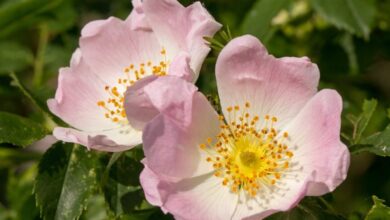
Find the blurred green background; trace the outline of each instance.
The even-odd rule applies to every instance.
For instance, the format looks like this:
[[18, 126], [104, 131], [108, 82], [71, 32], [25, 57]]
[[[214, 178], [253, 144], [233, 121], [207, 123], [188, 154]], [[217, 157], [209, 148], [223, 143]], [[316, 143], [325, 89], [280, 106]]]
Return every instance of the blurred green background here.
[[[266, 46], [271, 54], [277, 57], [286, 56], [307, 56], [320, 67], [321, 75], [320, 88], [334, 88], [342, 95], [344, 103], [342, 132], [348, 136], [353, 132], [354, 126], [348, 120], [361, 113], [364, 99], [376, 98], [378, 105], [363, 137], [384, 129], [389, 122], [387, 110], [390, 106], [390, 0], [210, 0], [203, 0], [204, 5], [217, 20], [224, 25], [223, 31], [230, 32], [233, 37], [245, 34], [252, 34], [258, 37]], [[123, 19], [127, 17], [132, 8], [130, 0], [4, 0], [0, 0], [0, 112], [7, 112], [30, 119], [27, 123], [39, 123], [43, 130], [37, 135], [45, 136], [53, 127], [52, 119], [44, 113], [46, 100], [54, 96], [57, 80], [58, 69], [68, 65], [72, 52], [77, 48], [81, 28], [89, 21], [115, 16]], [[14, 142], [4, 144], [0, 135], [0, 219], [40, 219], [33, 191], [34, 181], [37, 174], [37, 164], [48, 145], [45, 141], [30, 145], [33, 141], [18, 144], [17, 138]], [[365, 152], [353, 154], [348, 179], [330, 196], [326, 197], [335, 210], [350, 219], [362, 219], [372, 205], [372, 194], [390, 203], [390, 159]], [[225, 44], [226, 40], [223, 34], [218, 34], [215, 38], [218, 43], [212, 43], [214, 48], [205, 62], [197, 84], [202, 92], [213, 98], [216, 94], [216, 87], [214, 75], [214, 66], [219, 50], [219, 43]], [[88, 204], [87, 211], [83, 212], [82, 219], [97, 219], [116, 218], [108, 213], [112, 207], [105, 204], [104, 198], [97, 191]], [[33, 99], [25, 95], [18, 83], [17, 77], [30, 93]], [[182, 0], [181, 4], [188, 5], [194, 1]], [[137, 219], [142, 217], [123, 216], [127, 219]], [[346, 144], [352, 142], [344, 138]], [[15, 147], [20, 146], [30, 146], [25, 148]]]

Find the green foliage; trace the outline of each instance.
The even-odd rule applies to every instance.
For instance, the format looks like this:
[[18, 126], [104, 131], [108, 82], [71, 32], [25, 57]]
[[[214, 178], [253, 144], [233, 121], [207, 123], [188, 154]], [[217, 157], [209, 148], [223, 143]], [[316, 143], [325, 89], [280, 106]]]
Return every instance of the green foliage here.
[[372, 197], [374, 204], [369, 212], [366, 217], [365, 220], [378, 220], [389, 219], [390, 217], [390, 207], [389, 207], [382, 203], [386, 202], [385, 201], [378, 198], [379, 197], [374, 196]]
[[339, 220], [345, 219], [331, 208], [333, 207], [329, 207], [328, 202], [323, 198], [310, 197], [306, 197], [305, 199], [301, 201], [297, 207], [289, 211], [275, 214], [267, 218], [269, 220], [287, 220], [294, 219], [317, 220], [322, 220], [326, 219]]
[[366, 151], [373, 153], [380, 156], [390, 156], [390, 124], [384, 130], [365, 137], [363, 135], [376, 109], [378, 104], [376, 100], [372, 99], [373, 100], [365, 100], [362, 109], [362, 113], [357, 117], [352, 115], [348, 115], [348, 120], [352, 123], [353, 127], [353, 133], [351, 137], [346, 139], [351, 141], [350, 151], [354, 153], [358, 153]]
[[12, 80], [11, 85], [19, 89], [24, 96], [28, 98], [33, 105], [38, 109], [39, 109], [41, 114], [44, 115], [45, 119], [46, 127], [51, 128], [53, 128], [56, 121], [57, 124], [64, 125], [64, 122], [63, 122], [51, 113], [48, 109], [47, 105], [43, 103], [33, 94], [22, 84], [16, 74], [12, 73], [11, 72], [10, 76]]
[[284, 9], [289, 2], [289, 0], [257, 0], [255, 4], [247, 14], [242, 23], [241, 28], [241, 32], [247, 34], [251, 34], [263, 39], [270, 33], [271, 21], [283, 7]]
[[328, 22], [333, 24], [337, 27], [347, 30], [351, 33], [356, 34], [365, 38], [368, 39], [371, 29], [375, 14], [375, 2], [372, 0], [311, 0], [311, 2], [318, 13], [325, 18]]
[[32, 51], [28, 48], [27, 48], [16, 42], [8, 41], [4, 41], [6, 42], [0, 42], [0, 74], [7, 74], [10, 72], [19, 71], [24, 69], [33, 63], [33, 56]]
[[25, 0], [23, 1], [14, 1], [11, 3], [6, 4], [0, 8], [0, 39], [5, 37], [14, 32], [18, 30], [23, 29], [35, 24], [44, 20], [44, 16], [42, 14], [58, 6], [63, 0], [55, 0], [51, 1], [43, 0]]
[[134, 149], [127, 153], [114, 153], [109, 162], [103, 181], [102, 186], [106, 200], [114, 216], [121, 216], [124, 214], [131, 214], [134, 210], [139, 209], [143, 202], [143, 193], [139, 186], [139, 176], [143, 167], [143, 165], [139, 162], [143, 155], [141, 149]]
[[349, 121], [353, 124], [354, 128], [354, 130], [352, 136], [352, 143], [355, 144], [360, 142], [362, 135], [371, 119], [373, 114], [376, 109], [377, 105], [377, 101], [374, 99], [370, 100], [364, 100], [363, 106], [362, 109], [362, 113], [357, 117], [356, 117], [352, 115], [348, 115], [348, 117]]
[[22, 164], [26, 162], [33, 161], [37, 159], [40, 159], [40, 154], [35, 152], [21, 151], [19, 149], [7, 148], [3, 147], [5, 148], [0, 148], [0, 169], [15, 166]]
[[7, 198], [11, 207], [14, 209], [15, 219], [32, 220], [36, 219], [39, 215], [39, 210], [40, 209], [36, 208], [35, 197], [32, 190], [37, 172], [37, 166], [34, 165], [25, 170], [20, 173], [16, 171], [12, 172], [13, 173], [9, 177], [7, 188]]
[[86, 148], [81, 146], [68, 144], [57, 143], [44, 154], [39, 164], [39, 169], [35, 186], [35, 190], [37, 203], [41, 210], [41, 213], [44, 219], [78, 219], [82, 212], [85, 208], [89, 198], [96, 187], [96, 169], [98, 160], [96, 155], [92, 152], [88, 152]]
[[5, 112], [0, 112], [0, 143], [9, 143], [15, 145], [24, 147], [31, 144], [36, 141], [42, 139], [48, 132], [48, 130], [40, 124], [33, 121], [29, 119], [13, 114]]
[[390, 125], [388, 125], [384, 131], [378, 132], [372, 135], [365, 138], [357, 145], [353, 145], [352, 148], [353, 152], [356, 153], [367, 151], [375, 154], [381, 156], [390, 156]]
[[229, 27], [227, 27], [226, 30], [222, 30], [217, 33], [214, 37], [204, 37], [204, 40], [207, 41], [208, 45], [213, 49], [218, 52], [220, 52], [223, 48], [229, 41], [233, 39]]

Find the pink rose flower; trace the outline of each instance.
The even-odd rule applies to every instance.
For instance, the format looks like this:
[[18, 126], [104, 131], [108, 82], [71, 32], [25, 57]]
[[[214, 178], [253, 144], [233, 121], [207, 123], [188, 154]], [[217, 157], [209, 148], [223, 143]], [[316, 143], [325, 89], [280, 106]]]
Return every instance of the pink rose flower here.
[[298, 58], [290, 57], [276, 58], [268, 54], [263, 45], [253, 36], [243, 36], [233, 40], [223, 49], [218, 58], [216, 66], [216, 74], [218, 89], [223, 115], [218, 115], [206, 99], [195, 86], [179, 78], [171, 76], [159, 78], [148, 84], [148, 92], [141, 94], [148, 96], [157, 114], [146, 126], [143, 133], [143, 142], [145, 154], [145, 167], [141, 175], [141, 182], [147, 199], [150, 203], [161, 207], [163, 211], [171, 213], [178, 219], [261, 219], [274, 213], [291, 209], [305, 196], [319, 196], [334, 190], [346, 177], [349, 164], [349, 153], [346, 147], [340, 140], [340, 116], [342, 109], [342, 99], [336, 91], [328, 89], [317, 91], [319, 76], [318, 67], [307, 58]]
[[121, 151], [129, 149], [141, 143], [142, 131], [129, 125], [123, 105], [124, 93], [127, 87], [136, 86], [137, 82], [148, 76], [161, 76], [180, 73], [178, 76], [192, 82], [196, 81], [201, 65], [210, 49], [203, 40], [203, 36], [213, 36], [221, 25], [215, 21], [198, 1], [188, 7], [181, 6], [176, 0], [133, 0], [134, 9], [125, 21], [112, 17], [107, 19], [90, 22], [83, 28], [79, 42], [80, 48], [75, 51], [70, 62], [70, 67], [61, 68], [58, 80], [58, 87], [54, 98], [47, 101], [50, 110], [73, 128], [56, 127], [53, 133], [56, 138], [63, 141], [78, 143], [97, 150], [110, 151]]

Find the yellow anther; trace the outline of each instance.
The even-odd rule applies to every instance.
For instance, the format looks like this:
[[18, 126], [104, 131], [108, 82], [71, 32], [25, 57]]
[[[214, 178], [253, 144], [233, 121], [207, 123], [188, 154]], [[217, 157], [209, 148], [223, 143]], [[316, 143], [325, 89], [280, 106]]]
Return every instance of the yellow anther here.
[[98, 100], [97, 105], [103, 107], [105, 106], [105, 102], [103, 101], [99, 101]]
[[[255, 114], [250, 121], [251, 115], [247, 109], [251, 107], [249, 102], [245, 102], [244, 109], [237, 105], [230, 106], [225, 109], [229, 113], [227, 122], [225, 122], [223, 116], [219, 115], [220, 125], [220, 132], [216, 134], [215, 139], [207, 138], [205, 144], [201, 144], [200, 148], [205, 150], [210, 156], [205, 159], [212, 164], [215, 176], [223, 179], [222, 185], [230, 188], [233, 193], [239, 193], [243, 191], [247, 196], [257, 196], [261, 187], [274, 185], [278, 188], [277, 181], [283, 178], [283, 174], [290, 166], [289, 162], [294, 153], [287, 150], [288, 133], [279, 131], [276, 124], [277, 118], [274, 116], [264, 115], [265, 123], [259, 122], [260, 118]], [[266, 122], [270, 119], [272, 123]], [[229, 114], [234, 110], [234, 114]]]

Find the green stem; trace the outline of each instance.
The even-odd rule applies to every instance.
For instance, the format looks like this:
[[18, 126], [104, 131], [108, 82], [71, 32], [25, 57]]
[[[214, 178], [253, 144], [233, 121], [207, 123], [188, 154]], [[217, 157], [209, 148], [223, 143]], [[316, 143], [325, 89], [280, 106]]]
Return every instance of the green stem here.
[[38, 47], [36, 57], [34, 64], [34, 72], [33, 83], [34, 87], [38, 87], [41, 86], [43, 77], [44, 57], [46, 49], [48, 43], [49, 33], [48, 27], [46, 24], [42, 24], [39, 28], [40, 32], [39, 37]]
[[325, 200], [321, 195], [320, 197], [318, 197], [321, 202], [327, 207], [327, 209], [333, 213], [337, 213], [337, 212], [329, 202]]
[[113, 153], [110, 159], [102, 177], [102, 186], [105, 186], [108, 180], [109, 174], [109, 172], [112, 166], [120, 157], [124, 152], [117, 152]]

